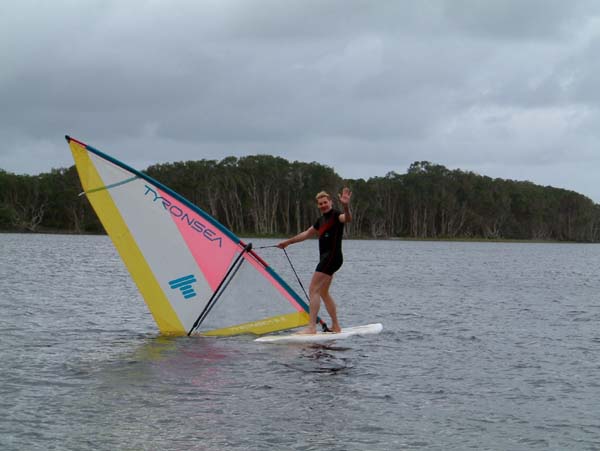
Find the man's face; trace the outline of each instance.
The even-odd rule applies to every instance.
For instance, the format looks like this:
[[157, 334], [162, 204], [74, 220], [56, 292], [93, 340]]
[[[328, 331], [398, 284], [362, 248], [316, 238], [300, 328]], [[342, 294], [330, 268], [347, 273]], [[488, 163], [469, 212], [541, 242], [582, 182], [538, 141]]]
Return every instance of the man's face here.
[[318, 207], [322, 214], [323, 213], [327, 213], [332, 207], [332, 201], [328, 197], [324, 196], [317, 199], [317, 203]]

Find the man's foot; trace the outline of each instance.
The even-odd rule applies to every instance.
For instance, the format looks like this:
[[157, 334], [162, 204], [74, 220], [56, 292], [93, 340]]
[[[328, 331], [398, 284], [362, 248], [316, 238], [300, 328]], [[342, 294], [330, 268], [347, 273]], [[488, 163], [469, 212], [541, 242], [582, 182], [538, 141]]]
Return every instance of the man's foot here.
[[331, 332], [336, 333], [340, 333], [342, 330], [339, 324], [339, 323], [335, 322], [337, 323], [332, 324], [331, 328]]
[[316, 334], [316, 326], [314, 327], [309, 327], [311, 326], [307, 327], [298, 332], [298, 334]]

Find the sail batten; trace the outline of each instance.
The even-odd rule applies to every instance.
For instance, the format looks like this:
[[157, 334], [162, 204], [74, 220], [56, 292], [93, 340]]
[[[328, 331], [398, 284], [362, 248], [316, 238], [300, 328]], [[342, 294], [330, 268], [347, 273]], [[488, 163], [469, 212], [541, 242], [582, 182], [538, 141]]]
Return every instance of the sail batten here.
[[[190, 331], [199, 315], [204, 314], [198, 332], [203, 335], [219, 336], [246, 333], [262, 334], [306, 324], [308, 320], [308, 306], [288, 284], [256, 253], [232, 232], [207, 213], [161, 183], [106, 154], [73, 138], [67, 137], [84, 191], [87, 197], [124, 262], [162, 333], [183, 335]], [[220, 287], [235, 262], [241, 259], [243, 265], [239, 265], [224, 287]]]
[[82, 192], [80, 195], [85, 194], [91, 194], [99, 191], [111, 189], [116, 187], [121, 186], [137, 179], [138, 179], [138, 176], [134, 176], [125, 180], [108, 185], [90, 189]]

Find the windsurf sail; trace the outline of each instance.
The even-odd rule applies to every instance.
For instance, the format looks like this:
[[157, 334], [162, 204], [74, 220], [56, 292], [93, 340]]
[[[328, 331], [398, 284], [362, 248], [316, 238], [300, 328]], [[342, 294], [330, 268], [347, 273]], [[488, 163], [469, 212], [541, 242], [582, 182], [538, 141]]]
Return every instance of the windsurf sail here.
[[203, 335], [225, 336], [250, 333], [259, 335], [300, 326], [308, 322], [308, 305], [252, 248], [207, 213], [159, 182], [104, 153], [75, 139], [67, 136], [84, 192], [124, 262], [156, 322], [161, 333], [172, 335], [184, 335], [195, 331]]

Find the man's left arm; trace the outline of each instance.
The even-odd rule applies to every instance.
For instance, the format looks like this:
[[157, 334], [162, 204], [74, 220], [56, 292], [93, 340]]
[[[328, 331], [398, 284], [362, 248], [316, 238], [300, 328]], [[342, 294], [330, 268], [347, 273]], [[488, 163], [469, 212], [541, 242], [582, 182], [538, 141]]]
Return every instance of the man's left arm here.
[[342, 204], [344, 212], [339, 215], [339, 221], [343, 223], [348, 223], [352, 221], [352, 215], [350, 209], [350, 201], [352, 193], [346, 186], [342, 192], [339, 196], [340, 203]]

